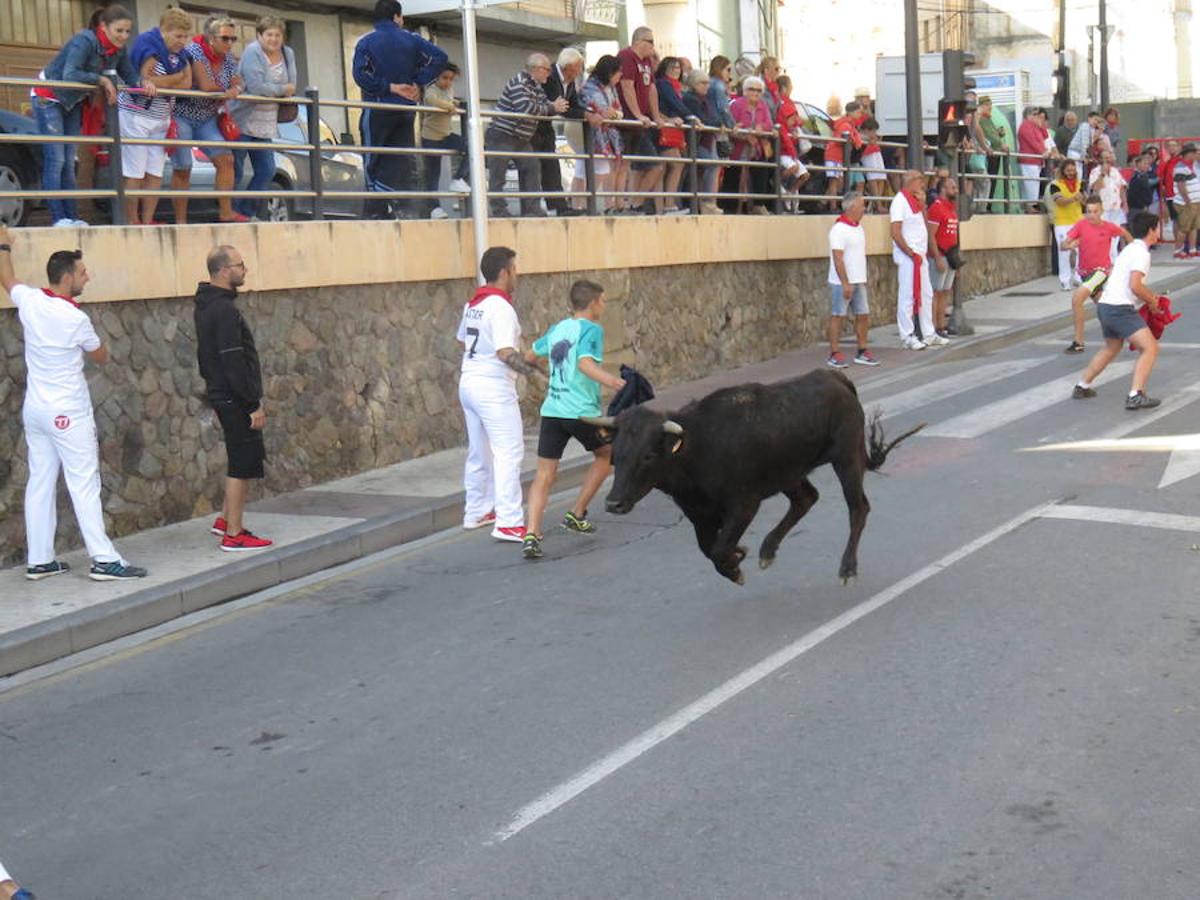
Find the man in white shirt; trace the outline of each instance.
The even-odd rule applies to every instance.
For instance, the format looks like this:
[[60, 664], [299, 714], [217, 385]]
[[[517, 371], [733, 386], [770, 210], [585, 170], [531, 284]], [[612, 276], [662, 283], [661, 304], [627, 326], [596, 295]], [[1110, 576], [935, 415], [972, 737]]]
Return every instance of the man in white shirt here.
[[522, 330], [512, 301], [517, 281], [516, 252], [506, 247], [491, 247], [484, 253], [479, 267], [487, 284], [479, 288], [465, 307], [456, 338], [464, 345], [459, 395], [466, 423], [468, 450], [464, 476], [466, 494], [463, 527], [469, 529], [493, 526], [493, 539], [522, 543], [525, 533], [520, 475], [524, 451], [523, 427], [516, 386], [518, 376], [540, 373], [534, 354], [517, 350]]
[[[893, 243], [893, 259], [898, 268], [897, 321], [903, 348], [911, 350], [945, 346], [949, 341], [936, 333], [932, 319], [933, 293], [927, 257], [928, 231], [924, 211], [925, 181], [922, 173], [910, 170], [904, 174], [902, 191], [892, 200], [889, 214], [891, 235]], [[913, 320], [914, 310], [918, 315], [922, 337], [917, 337]]]
[[26, 578], [38, 580], [69, 571], [68, 564], [55, 559], [56, 490], [60, 468], [63, 472], [82, 536], [92, 563], [88, 576], [97, 582], [145, 577], [147, 570], [130, 566], [117, 552], [106, 533], [101, 508], [98, 441], [90, 395], [83, 371], [85, 358], [97, 363], [106, 363], [109, 355], [77, 301], [89, 279], [80, 251], [56, 251], [46, 265], [50, 289], [37, 289], [17, 282], [11, 259], [11, 235], [0, 225], [0, 283], [17, 307], [24, 334], [27, 385], [22, 414], [28, 448], [29, 477], [24, 502], [28, 549]]
[[1097, 312], [1106, 344], [1092, 359], [1073, 391], [1073, 399], [1089, 399], [1097, 396], [1092, 383], [1116, 356], [1126, 341], [1130, 342], [1139, 352], [1125, 406], [1128, 411], [1158, 407], [1161, 401], [1147, 396], [1144, 390], [1158, 353], [1158, 341], [1136, 308], [1138, 304], [1146, 304], [1153, 314], [1159, 311], [1159, 298], [1144, 284], [1151, 262], [1150, 248], [1159, 240], [1160, 226], [1157, 215], [1147, 212], [1138, 212], [1130, 223], [1129, 230], [1134, 239], [1118, 255], [1101, 296], [1097, 300]]
[[866, 238], [860, 223], [867, 205], [861, 193], [853, 190], [842, 198], [843, 212], [829, 231], [830, 261], [828, 280], [831, 291], [831, 314], [829, 328], [830, 354], [825, 363], [832, 368], [845, 368], [849, 365], [839, 349], [839, 342], [848, 306], [854, 317], [857, 351], [854, 362], [861, 365], [874, 366], [879, 364], [868, 348], [869, 314], [867, 286]]

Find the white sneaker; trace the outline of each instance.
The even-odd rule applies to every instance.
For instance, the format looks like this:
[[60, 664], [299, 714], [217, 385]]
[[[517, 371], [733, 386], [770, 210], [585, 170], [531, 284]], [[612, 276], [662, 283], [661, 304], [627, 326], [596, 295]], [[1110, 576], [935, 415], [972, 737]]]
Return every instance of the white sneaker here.
[[457, 193], [468, 194], [470, 193], [470, 186], [464, 179], [458, 178], [450, 180], [448, 187], [449, 191]]
[[438, 220], [447, 219], [448, 215], [445, 210], [440, 207], [435, 207], [430, 214], [430, 220]]
[[921, 340], [913, 336], [903, 340], [903, 348], [909, 350], [923, 350], [926, 348], [926, 344]]
[[1072, 290], [1072, 285], [1065, 283], [1060, 283], [1060, 289], [1064, 291], [1068, 291]]
[[938, 348], [946, 346], [951, 342], [948, 339], [934, 333], [924, 340], [925, 345], [928, 347], [936, 347]]
[[72, 225], [76, 227], [90, 227], [90, 223], [86, 221], [79, 219], [72, 220]]
[[62, 218], [57, 220], [53, 223], [53, 227], [58, 228], [76, 227], [76, 220], [68, 218]]

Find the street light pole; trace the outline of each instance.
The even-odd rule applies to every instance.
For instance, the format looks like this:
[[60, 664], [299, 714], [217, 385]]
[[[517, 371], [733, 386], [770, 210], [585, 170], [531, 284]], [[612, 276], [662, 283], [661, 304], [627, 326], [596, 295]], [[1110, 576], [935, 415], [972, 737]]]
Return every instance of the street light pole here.
[[1099, 0], [1100, 63], [1099, 85], [1100, 101], [1099, 107], [1102, 112], [1107, 111], [1109, 104], [1109, 88], [1108, 45], [1107, 4], [1106, 0]]
[[923, 170], [923, 134], [920, 61], [918, 26], [917, 0], [905, 0], [905, 63], [908, 163], [909, 169]]
[[[467, 70], [468, 106], [468, 127], [467, 144], [471, 185], [471, 209], [473, 222], [474, 256], [477, 265], [488, 245], [489, 202], [487, 196], [488, 184], [486, 174], [483, 139], [484, 127], [480, 104], [478, 48], [476, 33], [476, 15], [475, 0], [462, 0], [461, 9], [464, 51]], [[476, 264], [476, 277], [482, 284], [482, 278]]]

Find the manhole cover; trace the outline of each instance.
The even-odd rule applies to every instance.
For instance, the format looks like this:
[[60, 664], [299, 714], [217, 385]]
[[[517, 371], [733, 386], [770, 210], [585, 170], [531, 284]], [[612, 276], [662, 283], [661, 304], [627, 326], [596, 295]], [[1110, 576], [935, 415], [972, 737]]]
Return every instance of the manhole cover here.
[[1039, 297], [1050, 296], [1052, 292], [1045, 291], [1043, 292], [1011, 292], [1001, 295], [1004, 297]]

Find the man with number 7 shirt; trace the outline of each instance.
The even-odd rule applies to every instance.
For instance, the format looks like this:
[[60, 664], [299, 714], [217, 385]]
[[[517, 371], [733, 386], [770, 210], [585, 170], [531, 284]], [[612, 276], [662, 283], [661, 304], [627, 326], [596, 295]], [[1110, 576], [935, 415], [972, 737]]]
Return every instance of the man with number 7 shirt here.
[[459, 393], [469, 440], [464, 474], [465, 500], [463, 527], [470, 530], [493, 525], [492, 538], [521, 544], [525, 535], [524, 516], [520, 475], [524, 452], [523, 428], [516, 386], [517, 376], [541, 373], [535, 354], [519, 351], [521, 328], [512, 297], [517, 283], [516, 252], [506, 247], [491, 247], [482, 255], [480, 270], [486, 282], [465, 306], [456, 337], [464, 347]]

